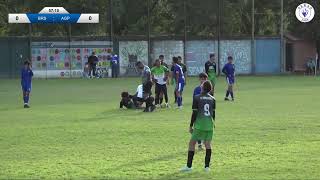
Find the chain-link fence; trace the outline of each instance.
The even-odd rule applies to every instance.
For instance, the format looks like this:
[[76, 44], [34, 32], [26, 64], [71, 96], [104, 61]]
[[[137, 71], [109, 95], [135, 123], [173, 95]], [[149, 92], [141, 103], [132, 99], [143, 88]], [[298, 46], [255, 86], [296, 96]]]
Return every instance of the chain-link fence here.
[[[320, 33], [317, 27], [319, 20], [319, 15], [309, 24], [298, 23], [294, 16], [295, 8], [302, 2], [290, 0], [286, 1], [282, 0], [167, 0], [98, 0], [60, 1], [46, 0], [42, 1], [30, 0], [6, 0], [0, 8], [5, 9], [0, 13], [6, 18], [8, 13], [38, 12], [44, 7], [63, 7], [71, 13], [99, 13], [100, 22], [96, 24], [14, 24], [2, 23], [0, 45], [4, 51], [1, 60], [1, 77], [15, 77], [19, 76], [18, 69], [24, 59], [29, 58], [32, 62], [36, 76], [44, 78], [59, 77], [73, 78], [82, 76], [88, 57], [92, 52], [96, 52], [99, 60], [98, 67], [102, 77], [110, 76], [110, 62], [114, 54], [119, 55], [119, 74], [123, 76], [130, 76], [135, 75], [134, 62], [141, 61], [150, 66], [161, 53], [169, 65], [173, 56], [181, 56], [188, 68], [188, 75], [196, 75], [202, 71], [210, 53], [215, 53], [220, 68], [225, 63], [227, 56], [234, 56], [238, 74], [277, 74], [285, 72], [295, 72], [306, 71], [306, 62], [316, 56]], [[316, 1], [308, 1], [318, 11], [318, 6]], [[299, 53], [298, 49], [302, 49], [304, 53]], [[310, 29], [304, 33], [303, 28]], [[15, 36], [23, 36], [21, 39]]]

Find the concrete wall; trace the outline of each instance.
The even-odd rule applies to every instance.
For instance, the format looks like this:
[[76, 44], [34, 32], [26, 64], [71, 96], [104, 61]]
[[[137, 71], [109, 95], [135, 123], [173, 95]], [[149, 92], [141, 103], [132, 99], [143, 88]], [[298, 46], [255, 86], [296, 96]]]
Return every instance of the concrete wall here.
[[[184, 46], [185, 44], [185, 51], [186, 55], [183, 59], [188, 68], [188, 75], [195, 76], [204, 71], [204, 64], [209, 58], [209, 53], [218, 53], [218, 42], [213, 40], [196, 40], [188, 41], [184, 44], [183, 41], [171, 40], [164, 40], [160, 41], [155, 41], [151, 42], [151, 53], [152, 63], [161, 54], [164, 54], [166, 63], [170, 65], [173, 56], [183, 56], [184, 52]], [[233, 56], [236, 69], [236, 74], [251, 74], [253, 70], [252, 66], [251, 49], [251, 40], [222, 40], [220, 43], [220, 71], [226, 62], [229, 55]], [[280, 39], [265, 39], [263, 40], [256, 40], [257, 45], [256, 54], [256, 73], [280, 73]], [[148, 56], [148, 46], [147, 41], [120, 41], [119, 44], [121, 70], [120, 71], [121, 75], [127, 75], [126, 70], [128, 63], [128, 54], [134, 54], [138, 57], [137, 59], [147, 64]], [[134, 72], [130, 74], [134, 76]]]
[[209, 55], [212, 53], [217, 53], [217, 41], [203, 40], [196, 40], [194, 41], [187, 41], [186, 44], [186, 55], [185, 62], [188, 68], [188, 75], [197, 76], [199, 73], [204, 72], [204, 65], [209, 59]]
[[161, 41], [153, 41], [152, 44], [151, 49], [152, 47], [151, 54], [152, 62], [154, 62], [156, 58], [157, 60], [160, 54], [164, 55], [165, 59], [165, 62], [169, 65], [171, 65], [172, 59], [172, 57], [177, 56], [181, 56], [183, 60], [184, 58], [184, 45], [183, 41], [169, 40], [165, 40]]
[[220, 62], [220, 69], [221, 71], [223, 67], [226, 62], [227, 62], [227, 58], [228, 56], [232, 56], [234, 60], [234, 62], [236, 69], [236, 74], [249, 74], [253, 71], [252, 70], [251, 45], [251, 41], [249, 40], [224, 40], [220, 42], [222, 43], [221, 44], [220, 51], [221, 49]]

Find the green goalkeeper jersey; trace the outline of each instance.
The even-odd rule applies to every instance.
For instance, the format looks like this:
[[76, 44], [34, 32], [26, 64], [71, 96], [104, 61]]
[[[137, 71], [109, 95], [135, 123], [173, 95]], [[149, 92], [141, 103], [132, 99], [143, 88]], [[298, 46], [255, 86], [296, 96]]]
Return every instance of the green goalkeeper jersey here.
[[164, 78], [166, 77], [166, 73], [170, 72], [169, 71], [168, 68], [162, 65], [161, 65], [158, 67], [156, 66], [151, 69], [151, 72], [154, 77], [154, 79], [158, 80], [157, 81], [157, 84], [162, 84], [160, 85], [166, 84], [166, 80]]

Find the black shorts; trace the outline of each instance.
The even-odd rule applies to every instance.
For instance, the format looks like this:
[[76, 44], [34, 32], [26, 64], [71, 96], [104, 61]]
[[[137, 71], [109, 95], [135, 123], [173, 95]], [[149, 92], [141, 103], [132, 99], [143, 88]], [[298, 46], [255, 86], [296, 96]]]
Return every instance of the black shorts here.
[[151, 95], [152, 83], [151, 81], [148, 81], [144, 83], [143, 86], [143, 92], [147, 94]]
[[155, 91], [156, 95], [157, 94], [162, 92], [163, 93], [167, 92], [167, 88], [166, 84], [160, 85], [162, 84], [157, 84], [156, 82]]

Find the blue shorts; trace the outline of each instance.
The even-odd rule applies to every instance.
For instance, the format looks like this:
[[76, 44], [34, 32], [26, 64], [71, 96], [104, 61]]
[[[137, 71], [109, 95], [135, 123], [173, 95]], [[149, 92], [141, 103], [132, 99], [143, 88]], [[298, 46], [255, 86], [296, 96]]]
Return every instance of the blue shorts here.
[[227, 80], [228, 85], [233, 85], [235, 82], [235, 78], [233, 77], [226, 77], [226, 82]]
[[21, 84], [22, 88], [22, 91], [25, 92], [31, 92], [31, 84]]
[[184, 83], [178, 83], [175, 90], [181, 93], [183, 92], [184, 87]]

